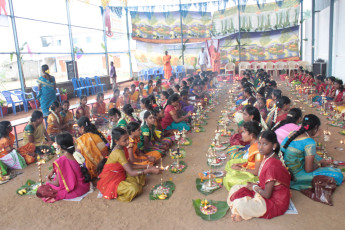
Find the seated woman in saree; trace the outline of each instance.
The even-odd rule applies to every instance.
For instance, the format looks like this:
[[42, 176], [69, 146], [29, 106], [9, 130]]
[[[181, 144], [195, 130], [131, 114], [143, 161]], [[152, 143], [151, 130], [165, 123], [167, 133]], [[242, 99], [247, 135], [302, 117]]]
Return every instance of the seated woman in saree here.
[[291, 188], [297, 190], [307, 189], [312, 187], [312, 180], [314, 176], [321, 175], [333, 177], [338, 185], [342, 184], [343, 175], [340, 169], [329, 167], [330, 163], [327, 159], [322, 159], [316, 152], [316, 144], [313, 138], [318, 135], [321, 123], [319, 118], [312, 114], [308, 114], [303, 119], [301, 128], [297, 132], [292, 132], [289, 136], [285, 138], [281, 145], [284, 153], [284, 158], [286, 166], [287, 166], [292, 174], [293, 180], [291, 183]]
[[139, 94], [139, 98], [146, 98], [148, 95], [147, 91], [145, 90], [147, 89], [144, 89], [145, 84], [142, 82], [140, 82], [139, 85], [138, 90]]
[[258, 122], [254, 121], [250, 121], [243, 124], [244, 129], [242, 135], [243, 140], [249, 142], [250, 146], [247, 151], [242, 158], [234, 159], [229, 160], [226, 165], [225, 169], [227, 173], [223, 180], [223, 184], [228, 191], [233, 185], [240, 184], [245, 184], [248, 182], [253, 182], [257, 181], [257, 177], [259, 168], [262, 160], [262, 155], [259, 154], [257, 139], [261, 131], [261, 128]]
[[166, 151], [168, 151], [170, 147], [173, 143], [173, 140], [169, 137], [164, 138], [160, 137], [157, 136], [156, 128], [154, 124], [155, 124], [155, 115], [152, 111], [147, 111], [144, 115], [144, 123], [141, 127], [141, 130], [140, 141], [138, 144], [138, 148], [145, 153], [153, 151], [157, 151], [161, 153], [163, 155], [165, 155]]
[[113, 108], [119, 108], [120, 104], [120, 97], [119, 99], [120, 94], [120, 90], [117, 88], [113, 90], [113, 96], [110, 100], [108, 107], [108, 111], [109, 110]]
[[[153, 111], [153, 108], [148, 99], [149, 98], [142, 98], [140, 101], [140, 105], [141, 111], [139, 115], [139, 119], [142, 121], [144, 121], [144, 115], [146, 111]], [[142, 123], [141, 123], [142, 125], [144, 124]]]
[[249, 146], [249, 143], [242, 140], [243, 125], [244, 123], [250, 121], [257, 121], [259, 124], [261, 121], [261, 117], [259, 112], [258, 109], [250, 105], [248, 105], [243, 108], [243, 113], [235, 113], [242, 116], [237, 116], [235, 117], [236, 121], [238, 124], [238, 132], [234, 134], [230, 137], [230, 146], [227, 151], [227, 154], [231, 157], [228, 159], [233, 159], [242, 158], [242, 157], [246, 151]]
[[[334, 84], [336, 79], [335, 77], [331, 76], [326, 78], [326, 85], [324, 93], [325, 99], [328, 101], [332, 101], [334, 99], [336, 91]], [[323, 97], [321, 96], [317, 96], [313, 98], [313, 102], [318, 102], [321, 106], [323, 103]]]
[[152, 151], [145, 153], [138, 148], [138, 143], [139, 145], [141, 133], [140, 124], [136, 122], [131, 122], [127, 125], [127, 129], [129, 136], [129, 144], [127, 147], [129, 156], [129, 160], [132, 164], [141, 165], [145, 168], [149, 165], [151, 166], [155, 164], [161, 157], [161, 156], [160, 152], [156, 151]]
[[92, 110], [92, 116], [95, 120], [96, 118], [96, 125], [103, 125], [108, 122], [108, 120], [106, 112], [106, 105], [104, 102], [104, 94], [100, 92], [100, 93], [97, 94], [96, 101], [97, 101], [94, 106]]
[[287, 115], [290, 108], [290, 103], [291, 103], [290, 99], [286, 96], [283, 96], [277, 100], [276, 103], [276, 107], [272, 109], [270, 113], [267, 116], [266, 123], [269, 128], [271, 128], [277, 123], [283, 120], [285, 120]]
[[194, 109], [194, 105], [190, 104], [189, 101], [189, 95], [187, 90], [182, 90], [180, 94], [180, 103], [183, 113], [186, 114], [189, 112], [193, 112], [195, 108]]
[[54, 142], [52, 142], [50, 137], [47, 132], [43, 123], [43, 113], [40, 111], [35, 110], [32, 114], [31, 118], [29, 122], [24, 129], [23, 141], [24, 146], [23, 147], [28, 151], [26, 152], [30, 152], [34, 145], [35, 147], [35, 152], [41, 154], [40, 149], [43, 146], [49, 146]]
[[281, 121], [275, 125], [272, 129], [276, 134], [277, 135], [278, 143], [281, 144], [282, 142], [291, 132], [296, 131], [300, 129], [300, 126], [297, 124], [301, 123], [302, 119], [302, 111], [298, 108], [294, 108], [290, 109], [285, 120]]
[[263, 97], [259, 97], [261, 98], [257, 98], [256, 105], [255, 107], [259, 110], [261, 116], [264, 121], [266, 120], [268, 112], [266, 106], [266, 99]]
[[117, 108], [121, 110], [122, 107], [127, 104], [130, 104], [130, 92], [128, 87], [125, 87], [123, 93], [123, 95], [119, 97], [117, 105]]
[[272, 131], [264, 131], [260, 136], [258, 143], [260, 153], [264, 158], [261, 164], [258, 172], [259, 182], [258, 184], [249, 182], [247, 185], [236, 185], [231, 188], [227, 200], [229, 206], [232, 214], [231, 216], [232, 220], [237, 222], [243, 220], [248, 220], [254, 218], [261, 218], [270, 219], [284, 214], [288, 210], [291, 195], [289, 189], [291, 177], [285, 166], [280, 160], [278, 155], [279, 147], [275, 133]]
[[313, 102], [318, 100], [316, 99], [325, 93], [326, 85], [323, 80], [323, 76], [319, 75], [318, 74], [315, 78], [315, 83], [311, 85], [308, 86], [313, 88], [311, 89], [307, 90], [304, 92], [309, 94], [308, 99], [311, 99]]
[[50, 75], [50, 73], [48, 65], [42, 65], [41, 69], [43, 74], [43, 75], [39, 77], [37, 81], [38, 85], [39, 94], [38, 97], [40, 101], [40, 104], [44, 117], [48, 116], [49, 112], [49, 109], [53, 102], [56, 101], [56, 82], [54, 77]]
[[153, 92], [153, 88], [154, 90], [153, 85], [153, 81], [151, 80], [149, 80], [147, 85], [144, 87], [148, 94], [149, 95], [151, 95]]
[[[12, 127], [10, 122], [8, 121], [1, 121], [0, 124], [0, 161], [2, 166], [1, 169], [4, 169], [5, 172], [7, 172], [7, 169], [22, 169], [26, 167], [27, 165], [25, 160], [23, 157], [27, 155], [25, 153], [22, 155], [13, 147], [15, 139], [14, 135], [10, 132], [12, 132]], [[30, 163], [35, 162], [35, 158], [29, 155], [27, 156], [32, 159]], [[29, 154], [34, 154], [35, 146], [34, 146], [31, 153]]]
[[53, 162], [53, 169], [47, 177], [48, 181], [45, 185], [41, 185], [38, 189], [36, 195], [40, 198], [45, 202], [50, 203], [64, 199], [72, 199], [83, 195], [89, 191], [90, 187], [90, 183], [91, 179], [87, 169], [83, 165], [85, 161], [83, 157], [79, 152], [75, 152], [75, 148], [72, 135], [68, 133], [62, 133], [57, 136], [56, 140], [58, 149], [61, 149], [63, 155]]
[[87, 96], [84, 95], [80, 97], [80, 105], [77, 109], [76, 114], [77, 121], [78, 120], [82, 117], [84, 116], [90, 118], [91, 118], [89, 105], [88, 107], [87, 104]]
[[97, 178], [98, 174], [96, 169], [101, 160], [109, 154], [109, 144], [105, 137], [97, 129], [94, 124], [90, 122], [89, 118], [85, 117], [81, 117], [78, 121], [79, 130], [80, 137], [76, 141], [78, 151], [82, 154], [85, 159], [86, 168], [89, 170], [90, 175], [92, 179]]
[[243, 106], [247, 105], [251, 105], [253, 106], [256, 101], [256, 99], [253, 95], [253, 93], [251, 89], [251, 88], [248, 87], [244, 89], [244, 101], [242, 101], [241, 105], [236, 109], [241, 110]]
[[141, 124], [141, 122], [138, 117], [134, 117], [133, 112], [134, 114], [134, 110], [131, 105], [132, 104], [126, 104], [123, 108], [123, 110], [124, 116], [120, 119], [118, 123], [118, 127], [122, 128], [126, 130], [127, 128], [127, 124], [130, 122], [139, 122], [137, 123]]
[[334, 85], [336, 90], [335, 97], [333, 101], [336, 107], [334, 108], [339, 112], [341, 112], [345, 110], [345, 91], [343, 81], [338, 79], [339, 80], [336, 80]]
[[175, 107], [178, 107], [180, 98], [178, 94], [174, 94], [169, 97], [169, 98], [166, 104], [166, 106], [164, 110], [164, 116], [161, 123], [163, 129], [165, 130], [169, 130], [173, 129], [181, 131], [184, 129], [188, 131], [190, 130], [190, 126], [186, 123], [191, 114], [191, 112], [189, 112], [185, 115], [181, 117], [178, 116], [177, 111]]
[[47, 130], [47, 132], [50, 136], [52, 140], [55, 140], [55, 136], [60, 133], [66, 128], [68, 127], [68, 124], [63, 124], [63, 121], [60, 115], [61, 107], [60, 108], [60, 104], [58, 101], [54, 101], [50, 108], [50, 112], [47, 121], [48, 125]]
[[130, 88], [130, 92], [129, 96], [130, 100], [130, 103], [134, 109], [139, 108], [139, 92], [140, 91], [136, 90], [136, 85], [134, 84], [132, 84]]
[[142, 192], [142, 189], [145, 184], [145, 175], [149, 173], [152, 174], [157, 174], [161, 173], [161, 169], [155, 167], [150, 166], [144, 169], [139, 169], [143, 166], [133, 164], [127, 161], [124, 149], [128, 146], [129, 142], [129, 137], [126, 130], [118, 127], [112, 130], [112, 137], [113, 141], [116, 145], [113, 150], [108, 157], [103, 159], [100, 163], [98, 167], [99, 176], [100, 180], [97, 182], [97, 187], [102, 194], [105, 199], [117, 199], [124, 202], [129, 202], [131, 201]]
[[69, 106], [70, 104], [68, 100], [66, 100], [62, 102], [62, 109], [60, 113], [60, 115], [62, 119], [62, 124], [66, 127], [62, 130], [65, 131], [66, 131], [70, 133], [74, 133], [73, 125], [74, 123], [74, 117], [72, 112], [70, 111], [69, 110]]

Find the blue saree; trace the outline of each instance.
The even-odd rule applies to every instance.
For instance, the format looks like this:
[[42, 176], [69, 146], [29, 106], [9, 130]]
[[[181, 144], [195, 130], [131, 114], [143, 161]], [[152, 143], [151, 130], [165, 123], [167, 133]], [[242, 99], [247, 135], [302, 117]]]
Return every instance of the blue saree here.
[[[290, 186], [292, 189], [299, 190], [307, 189], [312, 187], [311, 183], [314, 176], [321, 175], [332, 177], [334, 178], [338, 186], [342, 183], [343, 177], [341, 170], [336, 168], [328, 167], [322, 167], [317, 169], [312, 172], [308, 173], [305, 170], [305, 156], [315, 156], [314, 161], [319, 162], [322, 158], [316, 154], [316, 143], [312, 138], [304, 137], [300, 138], [298, 137], [293, 141], [291, 142], [287, 149], [281, 148], [284, 153], [284, 160], [286, 165], [292, 172], [295, 180], [291, 182]], [[290, 136], [294, 134], [294, 132], [285, 138], [281, 144], [281, 146], [284, 146]]]
[[44, 117], [48, 116], [49, 112], [49, 108], [56, 99], [56, 94], [54, 84], [55, 86], [55, 78], [53, 77], [51, 77], [51, 81], [50, 81], [42, 76], [40, 76], [37, 81], [38, 84], [41, 85], [39, 94], [39, 98], [41, 107], [43, 114]]

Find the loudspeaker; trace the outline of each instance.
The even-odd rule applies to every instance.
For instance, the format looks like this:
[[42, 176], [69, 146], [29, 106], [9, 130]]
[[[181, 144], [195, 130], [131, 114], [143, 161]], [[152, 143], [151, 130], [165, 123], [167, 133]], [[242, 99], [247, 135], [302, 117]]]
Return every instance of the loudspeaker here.
[[66, 65], [68, 80], [71, 80], [73, 78], [78, 78], [77, 62], [76, 61], [72, 62], [74, 61], [66, 61]]
[[313, 63], [313, 72], [315, 76], [319, 74], [324, 75], [322, 76], [326, 76], [326, 63], [320, 63], [317, 62]]

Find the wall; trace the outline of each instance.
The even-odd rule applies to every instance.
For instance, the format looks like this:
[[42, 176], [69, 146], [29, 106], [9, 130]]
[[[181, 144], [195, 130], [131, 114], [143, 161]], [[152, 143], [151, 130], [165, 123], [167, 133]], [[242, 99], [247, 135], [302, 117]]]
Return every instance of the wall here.
[[[344, 41], [345, 33], [345, 24], [344, 26], [345, 18], [345, 0], [335, 0], [334, 10], [333, 41], [333, 48], [332, 75], [345, 81], [345, 70], [344, 66], [345, 62], [345, 45]], [[328, 7], [320, 11], [315, 13], [315, 60], [319, 58], [324, 59], [327, 63], [327, 69], [329, 66], [328, 60], [329, 44], [329, 29], [330, 7]], [[305, 28], [305, 33], [304, 38], [307, 38], [309, 40], [304, 42], [303, 60], [310, 62], [312, 62], [311, 57], [312, 21], [311, 17], [304, 22]]]

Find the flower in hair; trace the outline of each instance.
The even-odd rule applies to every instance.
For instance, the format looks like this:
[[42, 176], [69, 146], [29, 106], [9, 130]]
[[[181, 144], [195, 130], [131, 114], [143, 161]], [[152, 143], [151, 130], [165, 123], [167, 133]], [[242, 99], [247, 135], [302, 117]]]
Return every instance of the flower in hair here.
[[309, 125], [307, 125], [305, 126], [304, 127], [305, 130], [309, 130]]
[[307, 117], [305, 117], [305, 120], [308, 121], [310, 119]]

